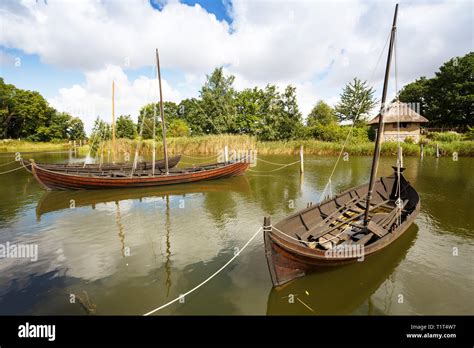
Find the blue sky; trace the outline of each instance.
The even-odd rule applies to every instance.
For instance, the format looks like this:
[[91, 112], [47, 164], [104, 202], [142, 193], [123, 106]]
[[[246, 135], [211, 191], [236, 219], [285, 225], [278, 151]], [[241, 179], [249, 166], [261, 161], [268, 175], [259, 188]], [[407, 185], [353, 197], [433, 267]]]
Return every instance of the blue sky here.
[[[177, 102], [185, 98], [196, 97], [206, 77], [215, 67], [224, 66], [225, 72], [236, 76], [235, 87], [241, 89], [273, 83], [282, 89], [290, 83], [296, 87], [300, 109], [305, 116], [320, 98], [334, 105], [344, 84], [356, 76], [365, 80], [379, 90], [383, 74], [383, 63], [375, 67], [389, 31], [394, 3], [377, 1], [349, 0], [340, 2], [276, 1], [216, 1], [174, 0], [80, 1], [50, 0], [46, 3], [26, 0], [21, 2], [0, 1], [2, 17], [0, 36], [0, 76], [21, 88], [37, 90], [58, 110], [71, 112], [82, 118], [89, 130], [95, 117], [109, 118], [111, 81], [115, 80], [117, 92], [117, 112], [135, 117], [142, 105], [156, 98], [156, 87], [153, 72], [155, 47], [159, 47], [165, 99]], [[399, 79], [400, 86], [422, 76], [431, 76], [445, 60], [468, 53], [472, 48], [473, 3], [469, 1], [401, 1], [398, 27]], [[391, 93], [396, 92], [391, 84]]]

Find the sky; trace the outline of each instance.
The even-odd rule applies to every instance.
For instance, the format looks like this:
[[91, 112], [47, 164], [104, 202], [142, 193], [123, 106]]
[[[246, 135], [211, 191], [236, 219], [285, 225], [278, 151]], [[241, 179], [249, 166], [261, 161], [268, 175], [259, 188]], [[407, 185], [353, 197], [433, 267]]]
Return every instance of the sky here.
[[[140, 108], [147, 103], [158, 100], [155, 64], [155, 48], [159, 48], [164, 100], [177, 102], [186, 98], [197, 97], [206, 77], [217, 67], [223, 66], [226, 73], [235, 75], [236, 90], [275, 83], [282, 91], [289, 83], [296, 87], [299, 108], [305, 117], [320, 98], [335, 106], [345, 84], [355, 77], [365, 80], [377, 90], [376, 97], [380, 97], [386, 58], [386, 44], [390, 30], [395, 2], [351, 0], [334, 1], [226, 0], [134, 0], [99, 1], [91, 0], [1, 0], [0, 5], [0, 77], [20, 88], [39, 91], [56, 110], [68, 112], [83, 119], [89, 133], [97, 116], [111, 122], [111, 84], [115, 81], [115, 115], [130, 114], [136, 120]], [[474, 48], [474, 4], [469, 0], [399, 1], [396, 51], [397, 75], [393, 68], [388, 96], [394, 96], [396, 90], [422, 76], [431, 77], [446, 60], [469, 53]]]

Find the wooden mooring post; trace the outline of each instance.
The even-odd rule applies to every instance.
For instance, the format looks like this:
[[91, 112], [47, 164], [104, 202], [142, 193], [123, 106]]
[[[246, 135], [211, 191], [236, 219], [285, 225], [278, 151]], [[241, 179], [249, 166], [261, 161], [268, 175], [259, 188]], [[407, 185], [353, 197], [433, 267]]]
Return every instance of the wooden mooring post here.
[[224, 159], [225, 163], [228, 163], [229, 162], [229, 158], [228, 147], [229, 146], [225, 145], [224, 150]]
[[423, 143], [420, 143], [420, 158], [423, 158], [424, 156], [424, 147]]
[[301, 145], [300, 148], [300, 173], [304, 173], [304, 160], [303, 145]]
[[439, 158], [440, 157], [439, 144], [436, 144], [436, 158]]

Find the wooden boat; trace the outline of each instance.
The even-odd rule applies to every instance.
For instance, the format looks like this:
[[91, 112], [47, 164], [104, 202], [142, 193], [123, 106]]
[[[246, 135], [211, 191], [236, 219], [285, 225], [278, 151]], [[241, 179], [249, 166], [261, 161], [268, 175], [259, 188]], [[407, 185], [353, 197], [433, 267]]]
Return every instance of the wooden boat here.
[[[268, 296], [267, 307], [267, 315], [340, 315], [363, 314], [359, 312], [364, 306], [368, 301], [368, 314], [385, 315], [390, 313], [380, 312], [381, 308], [370, 308], [371, 297], [387, 279], [389, 279], [395, 270], [405, 258], [416, 238], [418, 230], [417, 225], [412, 225], [409, 233], [404, 234], [385, 249], [383, 253], [377, 253], [363, 262], [358, 262], [342, 267], [326, 267], [305, 277], [296, 279], [282, 286], [271, 289]], [[289, 302], [288, 298], [291, 294], [299, 299], [294, 299], [294, 303]]]
[[369, 183], [346, 191], [333, 198], [294, 214], [273, 226], [267, 216], [264, 221], [264, 240], [267, 261], [273, 285], [278, 286], [325, 266], [336, 266], [362, 260], [369, 256], [382, 250], [402, 235], [413, 222], [420, 209], [420, 200], [417, 192], [404, 177], [399, 150], [399, 161], [393, 175], [376, 180], [380, 151], [381, 136], [383, 131], [383, 118], [385, 111], [385, 104], [392, 52], [395, 36], [398, 5], [396, 5], [390, 40], [382, 97], [382, 105], [379, 115], [379, 123]]
[[161, 170], [157, 173], [153, 174], [153, 169], [129, 171], [112, 170], [99, 173], [67, 172], [63, 172], [46, 169], [37, 165], [32, 160], [31, 165], [32, 172], [35, 177], [42, 186], [49, 190], [73, 190], [96, 189], [129, 188], [148, 187], [188, 183], [235, 176], [242, 175], [249, 166], [247, 161], [224, 163], [217, 163], [204, 166], [180, 169], [170, 169], [168, 175]]
[[395, 172], [392, 176], [380, 178], [375, 184], [375, 190], [376, 194], [370, 203], [369, 220], [368, 226], [364, 224], [364, 208], [367, 201], [368, 184], [353, 188], [339, 194], [335, 197], [296, 213], [273, 226], [269, 222], [267, 217], [265, 224], [265, 246], [267, 260], [273, 284], [277, 286], [325, 266], [337, 266], [349, 263], [355, 262], [362, 257], [367, 257], [381, 250], [401, 236], [413, 222], [420, 209], [420, 202], [418, 194], [402, 175], [400, 176], [403, 205], [402, 210], [396, 205], [398, 177]]
[[[108, 163], [100, 165], [101, 164], [94, 164], [74, 163], [69, 164], [59, 163], [36, 163], [36, 165], [48, 170], [64, 172], [72, 172], [77, 173], [81, 172], [86, 173], [99, 173], [112, 170], [131, 170], [134, 163]], [[174, 168], [179, 162], [181, 158], [181, 155], [177, 155], [169, 158], [168, 161], [169, 168]], [[152, 168], [152, 162], [137, 162], [137, 170], [146, 170]], [[164, 159], [162, 159], [155, 161], [155, 169], [158, 170], [166, 168]], [[22, 159], [23, 164], [27, 170], [31, 172], [30, 166], [31, 166], [30, 161]]]
[[[114, 169], [97, 172], [85, 172], [70, 170], [66, 172], [47, 169], [31, 160], [31, 169], [34, 176], [42, 186], [49, 190], [70, 190], [128, 188], [149, 187], [189, 183], [207, 180], [225, 178], [242, 175], [249, 166], [250, 162], [247, 158], [238, 161], [217, 163], [196, 167], [180, 169], [170, 168], [166, 140], [166, 126], [164, 115], [158, 50], [156, 50], [157, 72], [157, 76], [159, 84], [160, 98], [160, 108], [163, 139], [164, 163], [164, 169], [153, 167], [152, 165], [150, 169], [139, 168], [135, 165], [130, 170]], [[153, 141], [153, 159], [155, 156], [155, 141]], [[153, 129], [155, 129], [155, 116], [153, 119]], [[137, 151], [135, 157], [134, 163], [137, 164]], [[140, 138], [142, 135], [143, 126], [140, 131]], [[151, 163], [155, 163], [154, 159]]]

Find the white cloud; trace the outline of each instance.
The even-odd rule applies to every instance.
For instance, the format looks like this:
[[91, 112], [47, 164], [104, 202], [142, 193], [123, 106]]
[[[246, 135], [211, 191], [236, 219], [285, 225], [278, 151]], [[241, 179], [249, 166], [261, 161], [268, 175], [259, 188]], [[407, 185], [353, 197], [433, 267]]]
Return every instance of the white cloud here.
[[[156, 78], [141, 76], [131, 82], [120, 66], [108, 65], [103, 69], [85, 73], [86, 81], [84, 85], [74, 85], [69, 88], [63, 88], [59, 90], [58, 94], [49, 100], [50, 104], [57, 109], [71, 113], [73, 115], [81, 117], [85, 124], [87, 132], [91, 130], [95, 119], [98, 115], [105, 121], [110, 122], [111, 118], [112, 98], [112, 81], [115, 81], [115, 113], [116, 117], [122, 114], [130, 114], [136, 120], [141, 107], [147, 103], [159, 100], [158, 85]], [[172, 88], [166, 80], [162, 79], [163, 95], [165, 100], [179, 102], [183, 97], [180, 92]]]
[[[0, 6], [2, 21], [0, 44], [9, 47], [14, 47], [39, 56], [43, 62], [86, 72], [87, 86], [75, 86], [60, 91], [53, 101], [67, 104], [75, 99], [73, 93], [86, 94], [89, 102], [98, 105], [109, 105], [107, 90], [110, 83], [102, 74], [109, 74], [110, 66], [121, 67], [121, 77], [131, 93], [122, 96], [122, 108], [132, 113], [147, 80], [127, 81], [124, 70], [154, 65], [153, 48], [159, 47], [162, 67], [179, 71], [184, 80], [167, 87], [171, 94], [165, 98], [196, 95], [206, 73], [210, 73], [214, 67], [222, 65], [237, 77], [236, 86], [261, 86], [271, 82], [280, 86], [291, 83], [296, 86], [301, 110], [306, 113], [318, 98], [335, 101], [345, 83], [357, 76], [380, 88], [385, 62], [385, 53], [381, 58], [377, 71], [373, 71], [392, 24], [393, 3], [374, 1], [258, 1], [234, 0], [228, 8], [233, 19], [231, 26], [221, 21], [198, 5], [188, 6], [175, 1], [166, 1], [161, 11], [154, 10], [147, 1], [118, 1], [114, 2], [82, 1], [73, 2], [49, 0], [47, 5], [34, 1], [23, 1], [19, 3], [2, 2]], [[467, 54], [473, 47], [473, 3], [469, 1], [429, 1], [401, 2], [398, 25], [398, 60], [399, 86], [423, 75], [432, 75], [443, 62], [454, 56]]]

